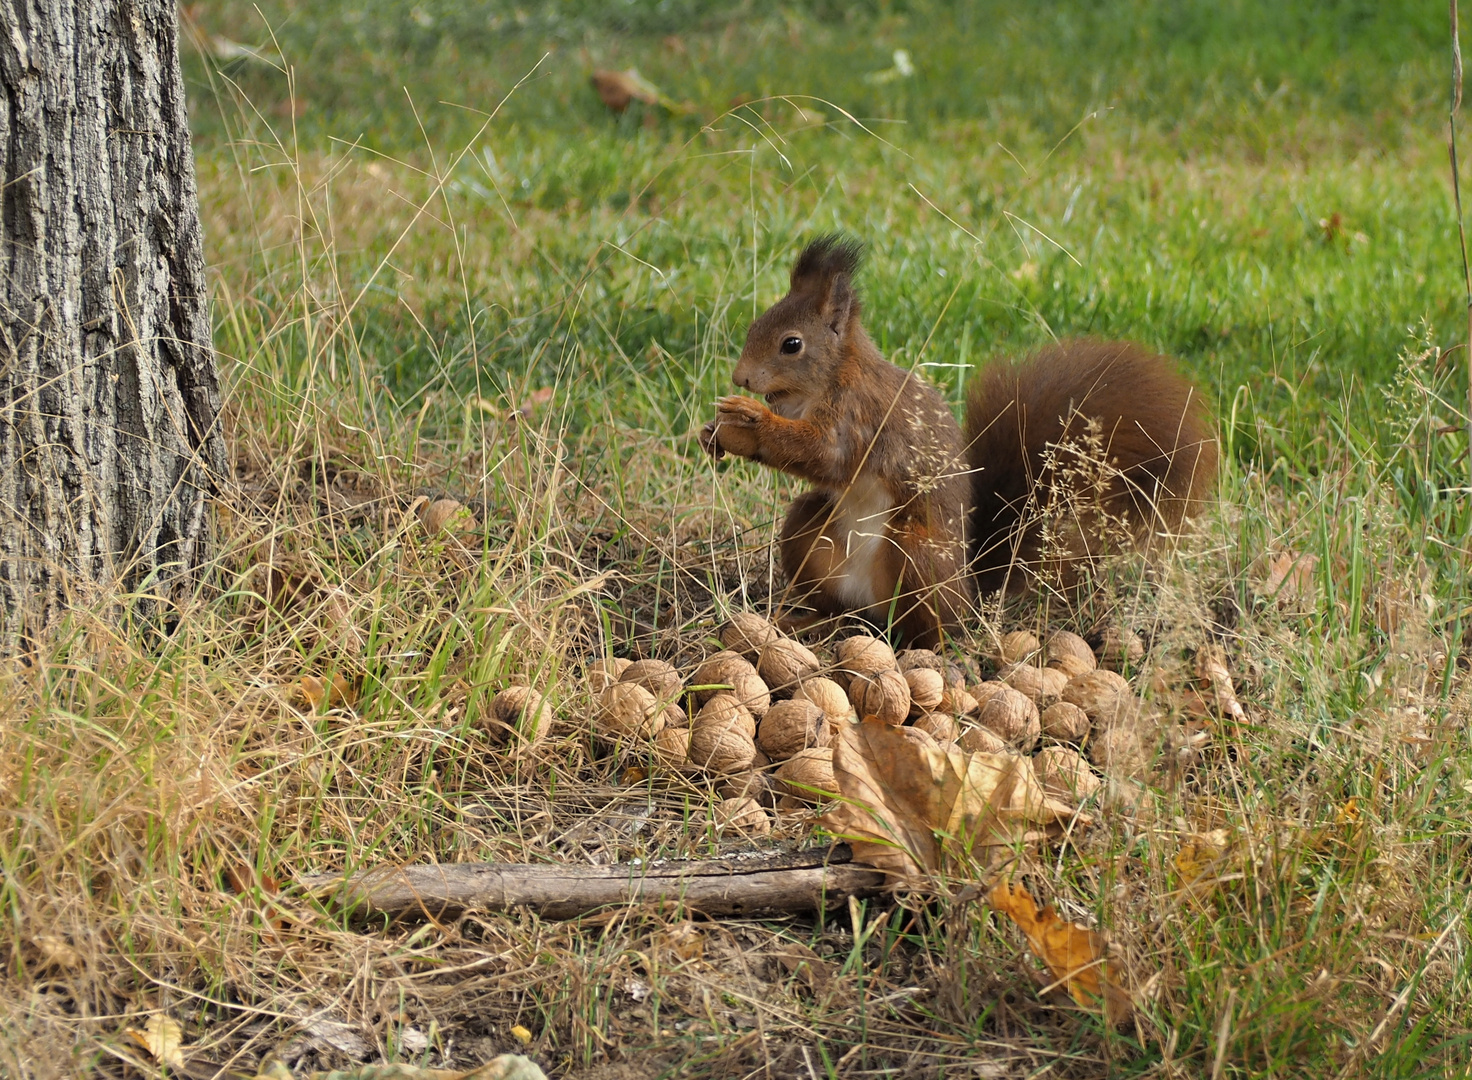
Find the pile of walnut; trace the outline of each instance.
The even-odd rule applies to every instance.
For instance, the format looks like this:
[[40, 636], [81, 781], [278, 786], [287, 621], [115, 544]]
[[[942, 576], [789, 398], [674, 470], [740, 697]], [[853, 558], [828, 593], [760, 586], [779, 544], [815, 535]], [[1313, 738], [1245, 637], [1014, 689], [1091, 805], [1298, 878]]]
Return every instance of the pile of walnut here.
[[704, 774], [718, 781], [717, 827], [755, 834], [770, 831], [769, 809], [799, 809], [836, 792], [831, 749], [838, 727], [874, 715], [924, 744], [970, 752], [1037, 754], [1034, 765], [1044, 786], [1079, 802], [1096, 793], [1101, 781], [1077, 747], [1086, 747], [1093, 763], [1106, 771], [1131, 767], [1146, 754], [1135, 722], [1139, 706], [1125, 678], [1099, 666], [1089, 645], [1075, 633], [1055, 632], [1044, 643], [1026, 630], [1005, 634], [992, 660], [997, 680], [969, 684], [964, 670], [928, 649], [895, 651], [883, 640], [863, 634], [837, 641], [831, 665], [756, 614], [738, 613], [719, 631], [724, 650], [709, 657], [685, 678], [667, 661], [613, 659], [597, 662], [588, 673], [598, 698], [599, 736], [612, 743], [651, 742], [654, 759], [666, 769]]

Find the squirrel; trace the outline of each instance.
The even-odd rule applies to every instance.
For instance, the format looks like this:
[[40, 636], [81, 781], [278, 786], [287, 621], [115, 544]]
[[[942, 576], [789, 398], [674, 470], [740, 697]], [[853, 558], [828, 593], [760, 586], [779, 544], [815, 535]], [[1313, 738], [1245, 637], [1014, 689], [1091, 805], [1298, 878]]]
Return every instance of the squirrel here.
[[830, 616], [853, 612], [891, 630], [905, 644], [932, 648], [957, 629], [975, 594], [1074, 582], [1109, 542], [1146, 547], [1204, 506], [1215, 477], [1217, 452], [1201, 393], [1165, 359], [1131, 343], [1077, 339], [1050, 345], [1017, 362], [998, 357], [982, 366], [968, 390], [965, 434], [937, 389], [884, 359], [865, 331], [854, 283], [864, 252], [858, 242], [827, 234], [808, 244], [791, 271], [789, 292], [752, 323], [732, 379], [764, 402], [738, 395], [719, 398], [715, 416], [700, 432], [700, 444], [716, 461], [727, 454], [750, 459], [806, 480], [814, 486], [791, 504], [782, 527], [778, 554], [795, 599], [815, 615], [781, 614], [779, 624], [791, 631]]

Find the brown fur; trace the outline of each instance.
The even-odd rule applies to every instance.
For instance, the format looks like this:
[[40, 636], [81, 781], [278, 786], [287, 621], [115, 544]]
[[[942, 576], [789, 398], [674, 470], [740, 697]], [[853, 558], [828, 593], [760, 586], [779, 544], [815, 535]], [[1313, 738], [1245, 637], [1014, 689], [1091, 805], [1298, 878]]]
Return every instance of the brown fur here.
[[[1217, 451], [1201, 394], [1165, 359], [1131, 343], [1080, 339], [1046, 346], [1019, 362], [995, 360], [977, 373], [968, 396], [967, 423], [968, 458], [975, 475], [969, 529], [976, 585], [984, 591], [1032, 584], [1035, 573], [1050, 572], [1059, 584], [1071, 584], [1081, 566], [1107, 548], [1105, 517], [1123, 525], [1128, 541], [1147, 548], [1157, 536], [1177, 531], [1183, 518], [1202, 509], [1216, 476]], [[1050, 467], [1048, 447], [1083, 447], [1092, 420], [1104, 462], [1099, 489], [1084, 491], [1064, 473], [1074, 463], [1090, 471], [1072, 449], [1052, 453], [1060, 468]], [[1042, 522], [1052, 516], [1056, 527], [1060, 499], [1067, 500], [1067, 528], [1055, 530], [1053, 550], [1045, 550]]]

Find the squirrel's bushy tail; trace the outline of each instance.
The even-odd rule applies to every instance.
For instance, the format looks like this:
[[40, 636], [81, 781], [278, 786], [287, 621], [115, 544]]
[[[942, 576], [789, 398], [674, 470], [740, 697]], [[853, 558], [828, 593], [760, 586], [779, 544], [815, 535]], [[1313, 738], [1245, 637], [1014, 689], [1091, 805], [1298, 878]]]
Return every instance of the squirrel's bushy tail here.
[[1217, 446], [1202, 393], [1165, 358], [1134, 344], [1081, 339], [1046, 346], [1020, 361], [994, 360], [975, 374], [968, 397], [965, 431], [973, 489], [968, 535], [976, 585], [981, 592], [1040, 584], [1068, 585], [1091, 559], [1124, 545], [1150, 546], [1204, 506], [1216, 478]]

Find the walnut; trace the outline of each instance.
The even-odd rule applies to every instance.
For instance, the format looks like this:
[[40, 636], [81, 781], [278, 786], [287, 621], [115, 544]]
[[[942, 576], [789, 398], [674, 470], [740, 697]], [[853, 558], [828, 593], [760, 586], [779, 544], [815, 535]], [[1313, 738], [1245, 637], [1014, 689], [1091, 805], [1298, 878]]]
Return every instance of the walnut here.
[[859, 717], [877, 716], [884, 723], [892, 725], [902, 724], [908, 716], [910, 707], [910, 691], [904, 676], [896, 670], [888, 669], [871, 676], [854, 675], [849, 686], [849, 697]]
[[777, 768], [775, 776], [779, 790], [790, 798], [809, 803], [818, 801], [825, 794], [837, 794], [837, 786], [833, 770], [831, 748], [814, 748], [801, 751]]
[[738, 653], [754, 664], [762, 648], [769, 643], [780, 638], [781, 634], [771, 622], [759, 615], [748, 612], [735, 612], [721, 629], [718, 635], [724, 648]]
[[589, 665], [586, 676], [589, 685], [595, 694], [599, 694], [609, 686], [619, 681], [622, 674], [633, 662], [627, 659], [610, 657], [598, 660]]
[[1031, 662], [1041, 649], [1041, 644], [1035, 634], [1028, 631], [1014, 631], [1003, 635], [999, 642], [995, 658], [1000, 666]]
[[692, 691], [697, 703], [703, 704], [718, 693], [731, 693], [757, 717], [764, 714], [771, 700], [767, 685], [750, 662], [734, 651], [722, 651], [713, 655], [700, 665], [691, 676], [690, 685], [699, 688]]
[[683, 690], [683, 682], [678, 672], [672, 664], [662, 660], [651, 659], [632, 662], [621, 674], [619, 682], [640, 685], [665, 702], [671, 702], [677, 700]]
[[733, 727], [741, 731], [749, 738], [754, 738], [757, 730], [757, 722], [751, 712], [732, 694], [723, 692], [713, 696], [700, 708], [694, 719], [693, 727], [698, 728], [714, 726]]
[[979, 725], [965, 725], [957, 741], [959, 748], [968, 753], [978, 752], [992, 754], [1012, 753], [1012, 750], [1002, 738], [987, 728]]
[[1095, 655], [1084, 639], [1077, 634], [1067, 631], [1058, 631], [1050, 635], [1045, 645], [1046, 665], [1061, 670], [1071, 677], [1097, 668]]
[[1024, 695], [1008, 686], [991, 696], [982, 707], [978, 720], [980, 724], [999, 736], [1010, 746], [1023, 753], [1029, 753], [1036, 743], [1041, 731], [1039, 713], [1035, 704]]
[[784, 761], [804, 749], [829, 745], [830, 729], [820, 708], [806, 699], [795, 699], [774, 703], [760, 723], [757, 739], [761, 748], [773, 761]]
[[1042, 734], [1048, 738], [1062, 742], [1079, 742], [1089, 733], [1090, 722], [1086, 713], [1077, 705], [1064, 701], [1058, 701], [1042, 711], [1040, 718]]
[[751, 767], [756, 754], [756, 747], [752, 738], [739, 725], [716, 723], [702, 726], [698, 722], [691, 731], [689, 758], [693, 765], [716, 775], [739, 773]]
[[1070, 747], [1049, 746], [1042, 749], [1034, 759], [1034, 769], [1045, 790], [1050, 793], [1079, 802], [1083, 802], [1097, 792], [1102, 782], [1079, 753]]
[[803, 679], [815, 675], [821, 666], [815, 654], [801, 643], [788, 639], [778, 639], [770, 642], [762, 648], [757, 665], [758, 672], [773, 691], [792, 688]]
[[601, 729], [613, 738], [647, 738], [655, 736], [666, 724], [663, 707], [653, 693], [638, 684], [621, 682], [607, 688], [599, 697], [599, 719]]
[[910, 713], [917, 716], [936, 709], [940, 704], [945, 692], [944, 679], [939, 671], [926, 668], [914, 668], [902, 673], [910, 691]]
[[942, 745], [956, 741], [960, 732], [959, 726], [953, 717], [941, 712], [927, 712], [914, 720], [912, 726], [926, 732]]
[[712, 818], [718, 832], [735, 832], [747, 835], [759, 836], [766, 835], [771, 832], [771, 820], [769, 815], [755, 799], [746, 796], [724, 799], [714, 807]]
[[1001, 674], [1003, 681], [1009, 686], [1028, 697], [1041, 709], [1058, 701], [1069, 677], [1057, 669], [1036, 667], [1029, 665], [1019, 664], [1006, 669]]
[[846, 692], [834, 681], [825, 677], [815, 676], [803, 680], [793, 695], [793, 700], [806, 700], [819, 707], [831, 724], [855, 718], [854, 710]]
[[680, 771], [689, 767], [689, 750], [690, 732], [688, 728], [666, 726], [654, 736], [654, 755], [657, 762], [665, 768], [674, 771]]
[[493, 742], [500, 744], [510, 741], [524, 745], [532, 745], [540, 741], [546, 733], [552, 714], [550, 707], [536, 690], [525, 686], [511, 686], [495, 695], [489, 705], [490, 723], [485, 729]]
[[1108, 725], [1133, 716], [1137, 709], [1133, 693], [1127, 681], [1115, 672], [1103, 668], [1071, 678], [1063, 689], [1062, 700], [1081, 708], [1095, 724]]
[[913, 670], [922, 669], [932, 670], [943, 675], [945, 670], [945, 661], [933, 651], [928, 649], [907, 649], [896, 653], [896, 667], [903, 673]]
[[855, 676], [874, 676], [885, 671], [896, 670], [896, 657], [890, 646], [882, 640], [872, 636], [860, 634], [852, 636], [839, 642], [835, 651], [835, 680], [848, 687]]

